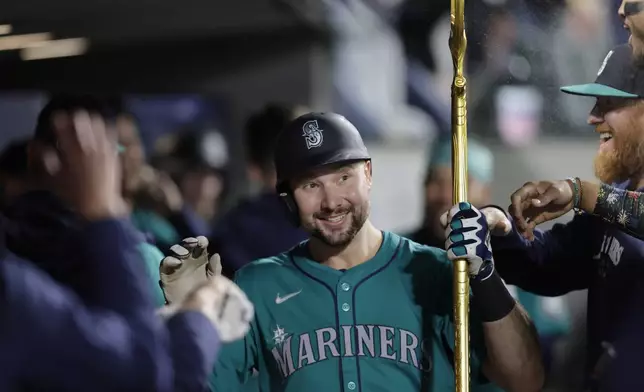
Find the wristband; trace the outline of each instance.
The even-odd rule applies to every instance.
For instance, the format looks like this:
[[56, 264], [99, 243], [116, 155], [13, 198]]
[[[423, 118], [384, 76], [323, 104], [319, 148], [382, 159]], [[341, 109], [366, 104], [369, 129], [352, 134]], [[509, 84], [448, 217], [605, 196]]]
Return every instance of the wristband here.
[[503, 281], [495, 270], [490, 277], [484, 280], [471, 280], [470, 284], [473, 292], [472, 303], [475, 307], [483, 322], [490, 322], [497, 321], [505, 317], [515, 308], [516, 302], [507, 289]]
[[582, 206], [583, 192], [582, 182], [579, 177], [574, 178], [576, 179], [578, 185], [579, 191], [578, 205], [574, 208], [578, 211], [580, 211], [582, 210]]
[[581, 180], [577, 177], [569, 177], [566, 181], [571, 185], [573, 193], [573, 209], [577, 210], [580, 208], [581, 202]]

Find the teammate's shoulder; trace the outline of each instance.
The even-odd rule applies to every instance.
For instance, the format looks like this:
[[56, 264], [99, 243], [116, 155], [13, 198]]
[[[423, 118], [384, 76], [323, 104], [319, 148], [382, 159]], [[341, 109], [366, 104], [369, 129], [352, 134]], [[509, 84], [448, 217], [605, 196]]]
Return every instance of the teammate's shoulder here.
[[[433, 282], [441, 282], [445, 278], [451, 273], [451, 264], [447, 256], [446, 250], [421, 244], [404, 237], [396, 236], [399, 244], [399, 250], [396, 259], [397, 268], [416, 277], [429, 284]], [[440, 287], [440, 283], [436, 283], [436, 287]]]
[[237, 274], [240, 276], [253, 276], [258, 274], [262, 274], [282, 267], [289, 262], [289, 257], [288, 252], [284, 252], [275, 256], [268, 257], [255, 260], [247, 264], [238, 270]]
[[243, 281], [267, 277], [266, 274], [274, 275], [280, 273], [286, 269], [293, 267], [293, 263], [292, 254], [303, 245], [299, 244], [294, 247], [286, 251], [274, 256], [258, 259], [247, 264], [238, 270], [236, 274], [236, 281]]
[[440, 275], [451, 266], [447, 256], [446, 252], [442, 249], [421, 244], [404, 237], [395, 234], [391, 234], [392, 240], [398, 243], [398, 250], [395, 263], [401, 269], [412, 273], [415, 275]]
[[448, 262], [446, 251], [442, 249], [421, 244], [410, 239], [402, 236], [397, 235], [392, 233], [392, 235], [398, 237], [403, 251], [415, 258], [420, 258], [434, 260], [440, 262]]

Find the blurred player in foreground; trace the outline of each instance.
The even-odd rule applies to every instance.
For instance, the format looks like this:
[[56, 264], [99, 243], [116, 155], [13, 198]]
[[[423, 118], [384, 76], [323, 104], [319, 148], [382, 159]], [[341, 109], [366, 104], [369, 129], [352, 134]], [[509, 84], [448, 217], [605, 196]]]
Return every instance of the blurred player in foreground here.
[[[473, 392], [500, 386], [508, 391], [538, 391], [543, 385], [543, 371], [537, 338], [531, 321], [510, 295], [494, 269], [487, 225], [482, 214], [467, 202], [452, 207], [447, 232], [447, 251], [420, 245], [392, 233], [378, 230], [370, 222], [371, 159], [356, 128], [343, 117], [332, 113], [310, 113], [297, 118], [287, 126], [278, 139], [275, 155], [278, 193], [288, 208], [294, 222], [310, 233], [310, 239], [280, 255], [255, 261], [237, 272], [236, 281], [254, 303], [257, 314], [244, 340], [224, 347], [214, 371], [211, 386], [216, 392], [235, 391], [257, 368], [261, 391], [445, 391], [454, 389], [452, 299], [452, 260], [459, 257], [468, 259], [472, 280], [471, 346], [472, 361], [471, 382]], [[203, 259], [191, 261], [193, 265], [204, 265]]]
[[[83, 220], [67, 202], [65, 195], [69, 185], [51, 176], [50, 162], [43, 161], [42, 157], [45, 152], [57, 148], [58, 143], [53, 126], [54, 114], [58, 112], [70, 113], [77, 110], [82, 110], [101, 116], [108, 125], [107, 129], [111, 136], [115, 136], [117, 129], [113, 114], [107, 105], [94, 96], [66, 95], [54, 95], [39, 113], [34, 136], [26, 145], [24, 155], [16, 157], [23, 160], [16, 169], [20, 179], [5, 195], [7, 203], [3, 211], [6, 221], [4, 233], [7, 248], [18, 257], [31, 261], [61, 283], [70, 287], [86, 300], [102, 295], [92, 285], [87, 283], [85, 272], [86, 264], [82, 254], [74, 250], [84, 233]], [[150, 274], [149, 288], [153, 292], [157, 306], [163, 306], [165, 302], [159, 286], [159, 259], [163, 257], [159, 250], [147, 242], [144, 236], [133, 231], [139, 242], [138, 249]], [[121, 164], [125, 156], [120, 153]]]
[[[94, 287], [96, 295], [90, 299], [61, 284], [29, 261], [18, 259], [4, 249], [0, 261], [0, 356], [0, 390], [131, 391], [200, 391], [204, 389], [220, 343], [240, 338], [246, 333], [253, 311], [244, 294], [231, 282], [221, 277], [202, 283], [172, 308], [165, 311], [167, 323], [156, 315], [143, 265], [137, 250], [138, 238], [126, 217], [127, 213], [120, 191], [120, 171], [115, 142], [110, 140], [103, 119], [80, 111], [72, 116], [60, 111], [53, 116], [58, 147], [40, 150], [40, 158], [49, 172], [51, 180], [64, 184], [66, 202], [78, 212], [84, 221], [84, 234], [74, 249], [84, 258], [86, 285]], [[36, 242], [33, 247], [43, 246]]]
[[[493, 237], [494, 254], [500, 273], [507, 281], [529, 291], [544, 295], [561, 295], [574, 290], [588, 289], [588, 339], [586, 373], [585, 378], [591, 391], [609, 391], [644, 390], [644, 380], [639, 373], [640, 364], [644, 362], [644, 341], [640, 332], [644, 329], [644, 314], [641, 310], [644, 304], [644, 242], [628, 235], [616, 225], [610, 225], [600, 218], [587, 213], [577, 214], [570, 223], [557, 225], [545, 232], [533, 230], [538, 216], [544, 212], [551, 213], [561, 208], [554, 204], [541, 205], [532, 200], [548, 188], [534, 183], [528, 183], [512, 195], [510, 213], [515, 218], [515, 226], [508, 236]], [[587, 120], [594, 127], [600, 138], [599, 150], [595, 160], [595, 173], [601, 181], [623, 190], [644, 190], [644, 68], [635, 60], [630, 45], [622, 45], [610, 51], [600, 68], [595, 83], [561, 88], [566, 93], [595, 97], [597, 101]], [[620, 190], [596, 197], [594, 210], [628, 227], [626, 220], [630, 218], [639, 219], [638, 215], [615, 208], [620, 200]], [[501, 209], [484, 209], [490, 225], [507, 219]], [[583, 199], [583, 184], [576, 178], [569, 182], [576, 191], [572, 206], [580, 206], [578, 199]]]

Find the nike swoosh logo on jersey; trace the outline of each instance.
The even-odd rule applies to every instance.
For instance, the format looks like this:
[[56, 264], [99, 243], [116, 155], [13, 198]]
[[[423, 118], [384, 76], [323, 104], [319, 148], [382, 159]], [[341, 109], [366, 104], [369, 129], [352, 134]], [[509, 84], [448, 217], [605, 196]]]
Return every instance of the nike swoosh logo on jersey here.
[[288, 294], [282, 297], [281, 298], [279, 293], [278, 293], [276, 298], [275, 301], [276, 304], [280, 304], [285, 302], [290, 299], [298, 295], [303, 291], [301, 290], [298, 291], [290, 294]]

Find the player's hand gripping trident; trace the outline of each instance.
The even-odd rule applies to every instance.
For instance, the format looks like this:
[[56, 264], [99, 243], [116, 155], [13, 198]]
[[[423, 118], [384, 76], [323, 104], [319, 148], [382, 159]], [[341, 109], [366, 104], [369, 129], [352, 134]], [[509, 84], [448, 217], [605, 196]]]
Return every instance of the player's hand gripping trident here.
[[[470, 276], [474, 279], [484, 280], [491, 276], [494, 270], [493, 258], [490, 240], [490, 227], [488, 223], [489, 217], [465, 201], [452, 207], [450, 211], [442, 216], [441, 220], [445, 227], [446, 241], [446, 247], [448, 258], [452, 261], [465, 258], [468, 262]], [[500, 234], [504, 231], [495, 224], [494, 228]]]
[[233, 341], [244, 337], [250, 328], [249, 324], [254, 314], [254, 309], [247, 297], [237, 285], [225, 277], [221, 275], [221, 263], [219, 255], [215, 254], [209, 258], [207, 253], [208, 241], [205, 237], [201, 236], [195, 238], [186, 238], [181, 243], [171, 247], [172, 255], [164, 258], [160, 265], [160, 284], [170, 305], [161, 310], [162, 315], [171, 315], [180, 309], [187, 310], [194, 309], [202, 312], [209, 318], [219, 333], [221, 340], [225, 342]]

